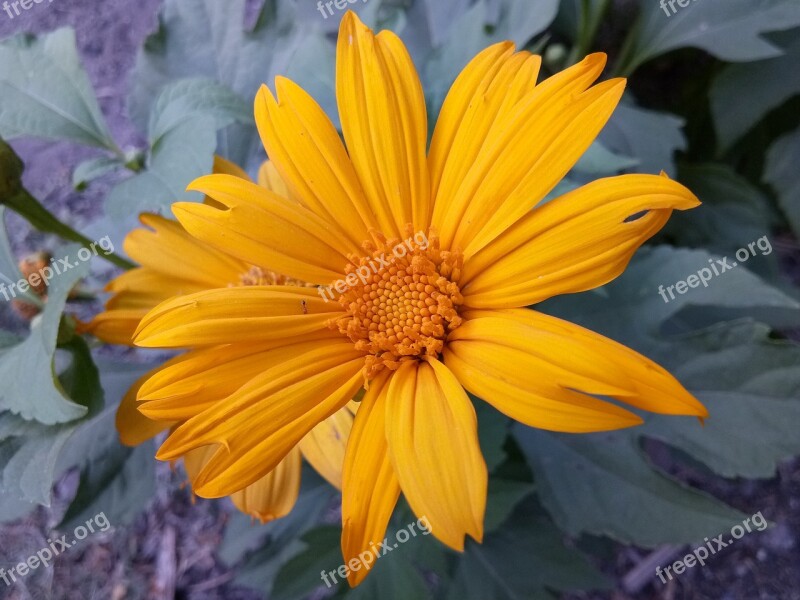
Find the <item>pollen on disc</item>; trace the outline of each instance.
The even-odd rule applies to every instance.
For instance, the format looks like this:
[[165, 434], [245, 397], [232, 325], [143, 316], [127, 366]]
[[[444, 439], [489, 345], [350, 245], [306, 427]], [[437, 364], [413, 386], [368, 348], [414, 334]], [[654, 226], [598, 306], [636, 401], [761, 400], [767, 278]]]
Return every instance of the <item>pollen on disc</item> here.
[[[357, 349], [366, 353], [364, 379], [372, 379], [382, 368], [397, 369], [405, 361], [427, 356], [437, 357], [442, 352], [448, 333], [460, 325], [462, 320], [458, 313], [463, 298], [456, 282], [461, 270], [462, 256], [455, 252], [440, 251], [437, 236], [430, 234], [427, 248], [412, 247], [404, 256], [397, 257], [393, 252], [401, 240], [388, 240], [368, 256], [348, 266], [347, 273], [361, 273], [358, 283], [338, 298], [348, 314], [331, 324], [352, 341]], [[377, 268], [382, 262], [373, 259], [382, 255], [392, 261], [388, 266]]]

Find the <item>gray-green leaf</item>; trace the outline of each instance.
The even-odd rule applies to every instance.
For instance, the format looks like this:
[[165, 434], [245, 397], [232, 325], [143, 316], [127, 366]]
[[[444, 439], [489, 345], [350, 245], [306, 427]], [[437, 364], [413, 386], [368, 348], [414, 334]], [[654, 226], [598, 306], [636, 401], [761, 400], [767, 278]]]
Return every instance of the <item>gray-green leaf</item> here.
[[800, 168], [800, 128], [778, 139], [770, 148], [767, 154], [764, 178], [776, 191], [779, 203], [785, 214], [789, 223], [795, 233], [800, 236]]
[[67, 423], [86, 415], [88, 409], [68, 397], [55, 375], [54, 357], [61, 318], [68, 294], [79, 280], [88, 274], [89, 264], [76, 258], [77, 246], [71, 246], [63, 250], [63, 258], [56, 261], [66, 260], [72, 267], [54, 276], [48, 289], [48, 298], [43, 314], [32, 322], [30, 337], [0, 356], [0, 379], [4, 384], [0, 389], [0, 409], [5, 409], [26, 419], [33, 419], [45, 424]]
[[4, 97], [0, 110], [0, 136], [11, 138], [25, 135], [55, 139], [65, 139], [89, 145], [112, 149], [116, 148], [100, 110], [90, 82], [80, 63], [76, 47], [74, 30], [63, 28], [36, 38], [15, 39], [0, 44], [0, 96]]
[[160, 137], [158, 144], [153, 149], [145, 171], [122, 182], [112, 190], [106, 202], [107, 211], [111, 219], [121, 221], [130, 215], [148, 211], [167, 214], [171, 204], [180, 200], [201, 201], [202, 195], [195, 193], [187, 193], [186, 188], [194, 179], [211, 172], [215, 147], [217, 142], [214, 118], [200, 115], [185, 119]]
[[758, 61], [730, 65], [724, 68], [714, 81], [710, 90], [710, 105], [719, 144], [722, 151], [729, 148], [772, 110], [778, 107], [792, 97], [800, 93], [800, 79], [797, 75], [797, 66], [800, 59], [800, 31], [794, 30], [775, 37], [783, 51], [783, 55]]
[[723, 60], [734, 62], [743, 62], [775, 57], [781, 55], [781, 50], [762, 36], [767, 32], [787, 30], [800, 24], [800, 5], [794, 0], [697, 0], [684, 8], [675, 5], [675, 12], [654, 0], [640, 0], [641, 11], [640, 20], [623, 72], [630, 73], [639, 65], [655, 57], [675, 49], [686, 47], [700, 48]]

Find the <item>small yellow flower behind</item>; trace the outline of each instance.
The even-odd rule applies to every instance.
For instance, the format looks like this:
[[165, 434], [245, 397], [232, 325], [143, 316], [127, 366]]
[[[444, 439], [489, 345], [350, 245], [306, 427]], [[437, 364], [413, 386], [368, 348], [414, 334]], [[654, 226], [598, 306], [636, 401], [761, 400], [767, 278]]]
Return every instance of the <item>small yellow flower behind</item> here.
[[[205, 290], [238, 286], [279, 285], [305, 285], [299, 282], [238, 260], [189, 236], [179, 223], [156, 215], [142, 215], [141, 222], [149, 228], [132, 231], [125, 240], [125, 251], [142, 266], [117, 277], [106, 289], [114, 293], [104, 311], [87, 324], [81, 324], [81, 330], [110, 343], [131, 345], [136, 326], [151, 309], [170, 297]], [[226, 398], [261, 371], [270, 358], [269, 347], [255, 345], [238, 348], [234, 356], [227, 346], [196, 349], [174, 359], [145, 375], [128, 391], [118, 410], [116, 420], [121, 439], [127, 445], [137, 445], [167, 429], [176, 426]], [[299, 495], [302, 456], [330, 483], [341, 490], [343, 458], [357, 405], [353, 403], [338, 411], [312, 429], [276, 467], [253, 482], [230, 494], [233, 503], [243, 512], [263, 522], [283, 517], [291, 511]], [[213, 444], [184, 455], [185, 467], [191, 483], [217, 450]], [[288, 194], [273, 166], [265, 162], [259, 174], [259, 184], [278, 193]], [[248, 176], [235, 165], [216, 157], [214, 171], [249, 180]], [[145, 414], [139, 410], [141, 400], [147, 401]]]

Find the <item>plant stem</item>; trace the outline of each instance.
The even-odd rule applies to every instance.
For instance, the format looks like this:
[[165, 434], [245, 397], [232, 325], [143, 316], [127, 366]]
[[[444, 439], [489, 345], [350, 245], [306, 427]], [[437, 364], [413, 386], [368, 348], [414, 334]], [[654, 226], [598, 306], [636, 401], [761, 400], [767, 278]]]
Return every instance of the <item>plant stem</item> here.
[[639, 16], [629, 31], [624, 41], [611, 74], [614, 77], [629, 77], [642, 63], [640, 58], [635, 55], [635, 49], [641, 27], [641, 19]]
[[[58, 235], [64, 239], [78, 243], [87, 248], [91, 247], [92, 241], [60, 221], [23, 187], [21, 179], [24, 169], [23, 162], [10, 146], [0, 137], [0, 205], [5, 205], [27, 220], [32, 226], [41, 231]], [[133, 269], [135, 265], [113, 253], [98, 255], [115, 265], [126, 270]]]
[[[24, 188], [21, 188], [14, 197], [2, 199], [2, 203], [27, 220], [32, 226], [41, 231], [58, 235], [64, 239], [78, 243], [88, 248], [93, 242], [84, 236], [60, 221]], [[113, 253], [105, 254], [99, 253], [98, 256], [125, 270], [135, 268], [134, 264]]]
[[568, 62], [569, 65], [575, 64], [590, 52], [601, 21], [609, 7], [610, 0], [599, 0], [597, 11], [592, 15], [591, 0], [581, 0], [581, 5], [575, 44], [572, 49]]

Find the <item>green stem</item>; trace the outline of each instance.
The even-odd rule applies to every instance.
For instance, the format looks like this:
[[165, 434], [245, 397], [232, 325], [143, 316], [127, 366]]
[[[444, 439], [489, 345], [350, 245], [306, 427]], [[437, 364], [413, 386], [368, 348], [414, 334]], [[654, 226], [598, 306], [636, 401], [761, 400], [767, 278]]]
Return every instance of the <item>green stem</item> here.
[[576, 42], [570, 54], [568, 62], [569, 65], [575, 64], [588, 54], [593, 46], [594, 40], [602, 20], [609, 7], [610, 0], [599, 0], [599, 7], [596, 13], [592, 15], [591, 0], [581, 0], [581, 5]]
[[[60, 221], [23, 187], [21, 179], [24, 169], [24, 164], [14, 150], [0, 137], [0, 205], [5, 205], [27, 220], [33, 227], [44, 232], [58, 235], [64, 239], [78, 243], [87, 248], [91, 247], [93, 242]], [[104, 259], [121, 268], [127, 270], [134, 268], [134, 264], [113, 253], [99, 255]], [[116, 152], [122, 153], [118, 148]]]
[[[13, 197], [0, 200], [4, 204], [24, 218], [34, 227], [40, 231], [58, 235], [64, 239], [78, 243], [87, 248], [91, 246], [92, 241], [60, 221], [23, 187]], [[123, 269], [128, 270], [134, 268], [134, 264], [113, 253], [97, 255]]]
[[628, 77], [641, 65], [641, 60], [635, 56], [635, 49], [641, 27], [641, 17], [639, 17], [629, 31], [624, 41], [619, 55], [611, 73], [612, 77]]

